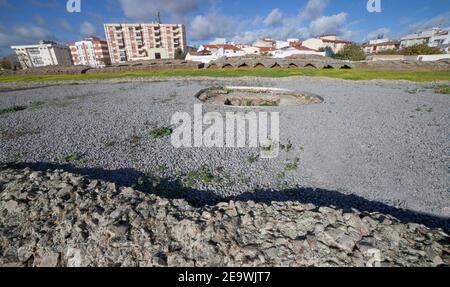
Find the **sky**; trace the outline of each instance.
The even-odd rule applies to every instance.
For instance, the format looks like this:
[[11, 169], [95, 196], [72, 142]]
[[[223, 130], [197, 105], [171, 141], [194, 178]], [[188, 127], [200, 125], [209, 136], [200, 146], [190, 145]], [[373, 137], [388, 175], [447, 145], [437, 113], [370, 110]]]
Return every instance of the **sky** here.
[[12, 54], [10, 46], [20, 44], [32, 44], [43, 39], [66, 43], [77, 41], [88, 36], [97, 36], [104, 39], [103, 23], [133, 23], [154, 21], [156, 12], [160, 10], [162, 23], [181, 23], [186, 25], [188, 44], [194, 46], [219, 38], [240, 43], [252, 43], [256, 38], [271, 37], [278, 40], [284, 40], [288, 38], [298, 38], [302, 40], [323, 34], [334, 33], [341, 38], [354, 41], [359, 43], [375, 38], [380, 34], [392, 39], [397, 39], [405, 35], [437, 26], [443, 28], [450, 28], [450, 0], [380, 0], [382, 11], [378, 13], [369, 13], [367, 9], [367, 0], [187, 0], [81, 0], [81, 13], [69, 13], [66, 8], [67, 0], [0, 0], [0, 55]]

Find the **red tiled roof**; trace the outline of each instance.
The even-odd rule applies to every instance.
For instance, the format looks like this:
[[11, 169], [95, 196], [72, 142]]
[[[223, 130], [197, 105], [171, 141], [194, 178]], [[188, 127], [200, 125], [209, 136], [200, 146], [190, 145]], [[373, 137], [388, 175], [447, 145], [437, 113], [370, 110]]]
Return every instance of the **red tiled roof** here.
[[351, 41], [343, 40], [336, 40], [320, 39], [325, 43], [335, 43], [340, 44], [338, 43], [343, 44], [349, 44], [353, 43]]
[[276, 48], [272, 47], [255, 47], [257, 48], [261, 51], [259, 52], [268, 52], [277, 50]]
[[227, 44], [223, 44], [225, 45], [201, 45], [206, 49], [218, 49], [223, 48], [225, 50], [229, 50], [240, 51], [242, 50], [233, 45]]
[[300, 45], [298, 46], [294, 46], [292, 47], [298, 50], [307, 51], [316, 51], [316, 50], [305, 47], [305, 46]]

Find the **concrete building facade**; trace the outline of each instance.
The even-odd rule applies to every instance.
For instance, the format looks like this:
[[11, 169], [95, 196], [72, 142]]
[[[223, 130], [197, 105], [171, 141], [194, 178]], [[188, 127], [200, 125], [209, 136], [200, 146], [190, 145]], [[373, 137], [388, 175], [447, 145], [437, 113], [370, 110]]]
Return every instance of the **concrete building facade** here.
[[111, 62], [107, 42], [94, 37], [90, 37], [85, 39], [86, 40], [69, 44], [70, 51], [74, 65], [82, 65], [89, 66], [94, 68], [101, 67], [111, 64]]
[[412, 46], [419, 44], [425, 44], [431, 47], [441, 47], [446, 44], [450, 43], [449, 31], [445, 31], [438, 28], [433, 28], [433, 29], [412, 34], [406, 36], [401, 39], [401, 43], [399, 47], [404, 48]]
[[171, 59], [175, 58], [175, 51], [179, 48], [186, 51], [186, 33], [184, 25], [178, 24], [168, 24], [150, 23], [148, 24], [105, 24], [104, 27], [110, 55], [112, 63], [118, 63], [130, 61], [161, 59]]
[[63, 46], [51, 41], [40, 41], [39, 44], [33, 45], [19, 45], [10, 47], [15, 51], [17, 57], [20, 64], [23, 69], [51, 66], [61, 65], [62, 66], [68, 66], [72, 65], [71, 56], [70, 57], [69, 47]]
[[361, 46], [366, 54], [375, 54], [383, 51], [392, 50], [398, 50], [400, 46], [400, 42], [388, 39], [378, 39], [374, 40], [371, 40]]
[[306, 40], [302, 42], [302, 45], [310, 49], [315, 50], [330, 48], [334, 53], [338, 53], [339, 52], [347, 45], [352, 44], [352, 42], [346, 40], [338, 39], [336, 35], [332, 34], [330, 35], [325, 35], [321, 36], [318, 38], [313, 38]]

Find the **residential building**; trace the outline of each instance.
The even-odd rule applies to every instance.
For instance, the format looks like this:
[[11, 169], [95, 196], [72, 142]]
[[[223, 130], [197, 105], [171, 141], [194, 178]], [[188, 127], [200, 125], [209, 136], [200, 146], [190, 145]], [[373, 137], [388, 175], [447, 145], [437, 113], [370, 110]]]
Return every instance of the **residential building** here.
[[375, 54], [383, 51], [392, 50], [398, 50], [400, 46], [400, 42], [398, 41], [387, 39], [378, 39], [374, 40], [371, 40], [361, 46], [366, 54]]
[[322, 49], [329, 48], [335, 53], [337, 53], [341, 51], [346, 45], [352, 44], [352, 42], [350, 41], [339, 39], [338, 40], [337, 35], [333, 34], [328, 34], [330, 35], [323, 35], [318, 38], [312, 38], [304, 41], [302, 44], [304, 46], [311, 49], [316, 50]]
[[315, 50], [300, 45], [297, 46], [287, 47], [271, 52], [273, 54], [273, 58], [283, 58], [295, 55], [308, 55], [325, 56], [326, 52], [319, 52]]
[[147, 24], [104, 24], [106, 37], [111, 58], [112, 63], [117, 63], [131, 61], [161, 59], [171, 59], [175, 58], [175, 51], [179, 48], [184, 51], [186, 50], [186, 34], [184, 25], [180, 24], [170, 24], [151, 23]]
[[263, 38], [255, 41], [252, 46], [257, 47], [275, 47], [276, 43], [272, 38]]
[[412, 34], [406, 36], [401, 39], [400, 48], [404, 48], [419, 44], [425, 44], [431, 47], [440, 47], [446, 44], [450, 44], [449, 31], [445, 31], [438, 28], [433, 28], [433, 29]]
[[224, 57], [222, 56], [229, 57], [233, 57], [242, 56], [246, 54], [244, 51], [239, 48], [235, 46], [230, 44], [215, 45], [211, 45], [207, 44], [209, 45], [201, 45], [199, 48], [198, 52], [205, 50], [211, 52], [214, 56], [214, 54], [218, 56], [219, 57]]
[[68, 66], [72, 65], [71, 56], [70, 57], [69, 47], [63, 46], [51, 41], [40, 41], [39, 44], [31, 45], [19, 45], [10, 47], [15, 51], [19, 62], [23, 69], [34, 68], [39, 67], [60, 65], [63, 66]]
[[111, 62], [107, 42], [94, 37], [90, 37], [85, 39], [86, 40], [69, 44], [71, 54], [74, 65], [81, 65], [93, 67], [95, 68], [100, 67], [104, 67], [107, 65], [111, 64]]

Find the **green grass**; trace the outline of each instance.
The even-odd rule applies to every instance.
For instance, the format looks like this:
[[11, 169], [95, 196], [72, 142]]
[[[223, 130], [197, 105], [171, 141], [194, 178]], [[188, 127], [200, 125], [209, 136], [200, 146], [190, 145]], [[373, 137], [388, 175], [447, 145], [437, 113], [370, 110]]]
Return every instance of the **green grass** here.
[[189, 172], [183, 180], [183, 186], [186, 188], [192, 188], [192, 187], [196, 182], [200, 182], [207, 185], [211, 183], [218, 184], [222, 181], [221, 176], [213, 175], [206, 167], [202, 167], [198, 169], [190, 172]]
[[299, 166], [300, 159], [299, 158], [295, 158], [297, 159], [294, 159], [294, 161], [286, 164], [285, 167], [284, 171], [287, 172], [293, 172], [298, 170]]
[[77, 162], [81, 160], [81, 155], [78, 153], [71, 153], [73, 154], [66, 155], [63, 159], [64, 162], [68, 163]]
[[21, 106], [17, 105], [15, 106], [3, 108], [0, 109], [0, 115], [12, 113], [18, 112], [27, 109], [27, 107], [25, 106]]
[[445, 86], [441, 86], [435, 89], [435, 93], [444, 94], [450, 94], [450, 85], [443, 85]]
[[149, 132], [149, 136], [155, 139], [162, 138], [170, 136], [173, 132], [173, 130], [172, 128], [164, 127], [165, 128], [156, 129]]
[[69, 75], [9, 75], [0, 77], [0, 82], [41, 81], [81, 80], [91, 80], [116, 79], [142, 77], [202, 77], [206, 76], [213, 77], [241, 77], [245, 76], [268, 77], [273, 78], [295, 76], [309, 76], [314, 77], [318, 76], [351, 80], [370, 80], [375, 79], [398, 80], [408, 80], [418, 82], [425, 82], [441, 80], [450, 80], [450, 71], [400, 71], [366, 70], [361, 69], [345, 70], [317, 69], [295, 69], [280, 68], [276, 69], [228, 69], [218, 70], [196, 69], [180, 69], [152, 71], [110, 72], [91, 74]]

